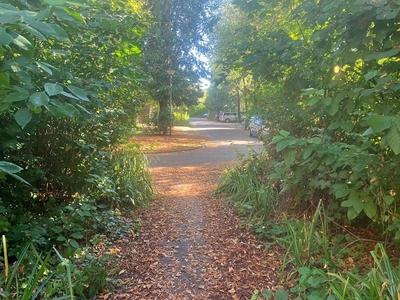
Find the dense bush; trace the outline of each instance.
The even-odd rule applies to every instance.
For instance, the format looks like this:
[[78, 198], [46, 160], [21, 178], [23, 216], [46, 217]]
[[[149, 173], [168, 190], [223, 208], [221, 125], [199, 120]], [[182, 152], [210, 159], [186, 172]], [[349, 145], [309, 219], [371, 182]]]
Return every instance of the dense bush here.
[[[9, 297], [20, 298], [22, 294], [17, 290], [30, 282], [34, 284], [47, 284], [47, 291], [41, 290], [41, 297], [63, 296], [64, 292], [89, 297], [94, 296], [105, 284], [104, 262], [86, 254], [89, 241], [99, 232], [110, 233], [128, 226], [129, 222], [119, 213], [147, 203], [152, 193], [146, 158], [137, 147], [126, 144], [125, 139], [135, 131], [136, 110], [140, 103], [139, 75], [138, 64], [146, 26], [146, 13], [141, 7], [140, 2], [130, 3], [98, 1], [76, 2], [50, 0], [30, 2], [9, 0], [0, 4], [0, 185], [0, 233], [7, 237], [9, 262], [16, 260], [25, 268], [26, 274], [12, 282], [8, 282], [7, 290]], [[34, 273], [39, 270], [48, 275], [36, 279]], [[51, 253], [44, 263], [39, 253]], [[68, 266], [67, 271], [57, 267], [61, 259], [63, 265]], [[80, 262], [74, 260], [82, 255], [88, 259]], [[99, 283], [93, 283], [93, 274], [98, 275]], [[72, 290], [64, 291], [68, 280]], [[25, 295], [30, 299], [31, 294], [37, 287], [33, 285], [33, 290]]]

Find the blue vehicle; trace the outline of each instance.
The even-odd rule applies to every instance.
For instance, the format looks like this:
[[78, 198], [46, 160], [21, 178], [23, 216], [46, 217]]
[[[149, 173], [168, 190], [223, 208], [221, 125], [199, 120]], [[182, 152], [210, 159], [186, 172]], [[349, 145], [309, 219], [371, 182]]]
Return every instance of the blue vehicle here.
[[268, 134], [270, 128], [268, 127], [267, 126], [266, 121], [264, 121], [261, 117], [257, 116], [252, 116], [250, 119], [248, 127], [250, 137], [254, 137], [261, 138], [259, 137], [265, 134]]

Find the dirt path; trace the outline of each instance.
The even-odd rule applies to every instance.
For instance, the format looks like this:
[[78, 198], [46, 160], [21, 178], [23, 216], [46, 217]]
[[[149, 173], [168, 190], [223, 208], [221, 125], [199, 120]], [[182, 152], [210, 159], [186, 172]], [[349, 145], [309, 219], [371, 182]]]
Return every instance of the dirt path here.
[[261, 242], [240, 226], [240, 221], [231, 208], [220, 198], [213, 196], [211, 192], [216, 186], [217, 180], [227, 163], [221, 163], [197, 167], [175, 168], [152, 168], [152, 175], [158, 190], [159, 195], [142, 217], [142, 235], [125, 246], [121, 257], [122, 261], [119, 279], [125, 287], [108, 295], [107, 299], [250, 299], [255, 289], [277, 289], [281, 254], [271, 250], [267, 252]]

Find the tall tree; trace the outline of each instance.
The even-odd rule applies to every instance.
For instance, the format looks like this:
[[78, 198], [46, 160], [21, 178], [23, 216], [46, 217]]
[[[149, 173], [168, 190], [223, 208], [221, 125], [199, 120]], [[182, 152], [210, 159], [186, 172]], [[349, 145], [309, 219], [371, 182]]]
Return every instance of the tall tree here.
[[[149, 91], [154, 100], [158, 101], [160, 110], [158, 126], [161, 132], [167, 133], [168, 128], [171, 123], [169, 111], [170, 79], [173, 80], [173, 103], [178, 104], [192, 105], [197, 103], [197, 99], [202, 96], [199, 79], [208, 75], [205, 61], [201, 59], [209, 51], [209, 37], [214, 21], [214, 12], [217, 2], [212, 0], [199, 0], [195, 1], [179, 0], [149, 0], [148, 4], [154, 18], [154, 25], [149, 32], [145, 44], [144, 57], [146, 72], [149, 77]], [[174, 76], [170, 78], [167, 72], [168, 69], [175, 70]]]

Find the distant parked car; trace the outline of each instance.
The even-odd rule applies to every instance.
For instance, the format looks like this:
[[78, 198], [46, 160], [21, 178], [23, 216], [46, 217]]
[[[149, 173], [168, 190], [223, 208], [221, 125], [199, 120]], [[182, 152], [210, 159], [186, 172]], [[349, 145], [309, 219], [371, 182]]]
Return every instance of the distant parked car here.
[[238, 114], [237, 112], [222, 112], [219, 117], [219, 121], [222, 122], [228, 123], [231, 122], [237, 122], [239, 121]]
[[269, 130], [269, 128], [266, 123], [261, 117], [257, 116], [252, 116], [250, 119], [248, 128], [250, 137], [256, 137], [260, 138], [260, 136], [264, 134], [268, 134]]
[[208, 118], [208, 115], [210, 114], [207, 113], [203, 114], [204, 119], [205, 118]]
[[218, 112], [215, 116], [215, 121], [219, 121], [220, 112], [219, 114]]

